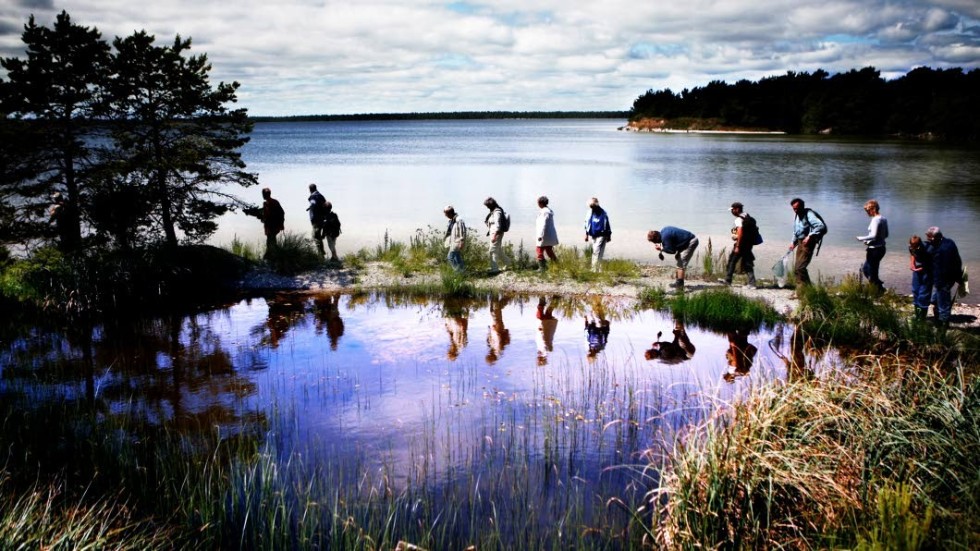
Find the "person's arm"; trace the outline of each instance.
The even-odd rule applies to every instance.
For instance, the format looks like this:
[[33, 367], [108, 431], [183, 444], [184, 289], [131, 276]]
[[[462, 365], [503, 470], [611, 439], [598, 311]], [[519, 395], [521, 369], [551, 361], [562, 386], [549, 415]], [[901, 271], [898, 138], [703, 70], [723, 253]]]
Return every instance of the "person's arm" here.
[[811, 209], [807, 213], [807, 218], [810, 224], [810, 230], [807, 239], [811, 236], [818, 235], [822, 233], [826, 228], [825, 224], [821, 220]]
[[856, 236], [857, 240], [863, 241], [867, 244], [877, 239], [878, 235], [879, 228], [879, 224], [881, 219], [879, 216], [876, 216], [871, 219], [868, 230], [869, 231], [868, 235], [864, 236]]

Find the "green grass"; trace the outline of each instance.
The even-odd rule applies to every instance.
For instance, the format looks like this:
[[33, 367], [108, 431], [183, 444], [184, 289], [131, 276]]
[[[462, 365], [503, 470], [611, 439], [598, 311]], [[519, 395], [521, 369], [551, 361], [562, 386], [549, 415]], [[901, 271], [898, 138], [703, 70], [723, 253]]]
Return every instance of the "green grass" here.
[[601, 271], [597, 272], [592, 271], [591, 266], [592, 247], [589, 245], [581, 250], [576, 246], [569, 247], [559, 246], [555, 248], [557, 261], [548, 261], [548, 270], [537, 275], [550, 281], [557, 281], [570, 280], [582, 283], [594, 283], [611, 285], [624, 280], [639, 277], [640, 269], [638, 264], [630, 260], [610, 258], [604, 259], [601, 264]]
[[980, 440], [980, 379], [967, 380], [927, 366], [880, 358], [865, 367], [812, 382], [807, 380], [762, 388], [679, 441], [664, 464], [651, 467], [665, 469], [661, 485], [649, 494], [650, 505], [660, 512], [650, 530], [674, 549], [825, 548], [851, 548], [861, 541], [863, 548], [898, 549], [889, 545], [905, 542], [908, 548], [971, 549], [980, 544], [980, 474], [976, 467]]
[[283, 232], [277, 239], [277, 247], [266, 252], [265, 259], [271, 268], [278, 273], [286, 275], [293, 275], [320, 267], [324, 265], [324, 261], [319, 255], [312, 240], [304, 235], [290, 232]]
[[673, 295], [666, 293], [662, 288], [648, 287], [641, 290], [639, 297], [639, 307], [661, 310], [670, 310], [675, 317], [704, 327], [723, 332], [741, 328], [757, 328], [763, 326], [771, 327], [783, 319], [771, 306], [761, 300], [747, 298], [726, 288], [712, 289]]

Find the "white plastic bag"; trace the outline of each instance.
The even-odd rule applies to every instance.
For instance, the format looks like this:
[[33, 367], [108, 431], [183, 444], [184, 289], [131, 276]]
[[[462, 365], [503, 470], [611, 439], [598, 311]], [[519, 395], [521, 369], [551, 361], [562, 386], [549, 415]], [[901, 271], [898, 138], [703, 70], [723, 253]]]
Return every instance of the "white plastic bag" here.
[[785, 287], [790, 269], [790, 255], [792, 251], [789, 251], [773, 266], [772, 271], [777, 283], [778, 287], [781, 288]]

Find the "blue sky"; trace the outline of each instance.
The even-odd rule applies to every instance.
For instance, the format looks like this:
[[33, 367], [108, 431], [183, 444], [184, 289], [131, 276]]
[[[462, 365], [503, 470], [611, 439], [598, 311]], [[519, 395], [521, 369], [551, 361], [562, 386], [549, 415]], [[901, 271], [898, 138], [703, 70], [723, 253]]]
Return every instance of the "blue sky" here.
[[6, 0], [0, 3], [0, 56], [24, 56], [20, 35], [30, 13], [42, 24], [50, 24], [63, 8], [77, 23], [98, 28], [108, 40], [144, 29], [165, 44], [177, 34], [193, 39], [195, 53], [207, 53], [214, 66], [213, 80], [240, 81], [239, 100], [254, 115], [281, 115], [484, 110], [625, 110], [647, 89], [670, 88], [677, 91], [717, 80], [733, 81], [818, 69], [836, 72], [873, 65], [890, 79], [918, 66], [980, 68], [980, 0], [681, 0], [507, 0], [481, 1], [369, 0], [336, 2], [329, 0], [237, 0], [229, 3], [210, 0], [65, 0]]

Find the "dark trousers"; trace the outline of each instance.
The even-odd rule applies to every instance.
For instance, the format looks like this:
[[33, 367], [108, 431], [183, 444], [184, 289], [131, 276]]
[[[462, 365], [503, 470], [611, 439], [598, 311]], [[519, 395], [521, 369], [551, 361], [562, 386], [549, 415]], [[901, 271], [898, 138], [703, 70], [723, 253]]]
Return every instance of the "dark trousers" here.
[[880, 247], [869, 247], [866, 251], [866, 260], [862, 268], [862, 272], [869, 282], [880, 290], [884, 290], [884, 286], [879, 277], [879, 270], [881, 262], [886, 252], [885, 246]]
[[748, 278], [748, 284], [755, 284], [754, 263], [755, 258], [751, 248], [734, 252], [729, 255], [725, 280], [731, 284], [739, 261], [741, 261], [743, 272], [747, 274]]
[[925, 270], [913, 272], [912, 277], [912, 290], [914, 306], [927, 311], [931, 303], [933, 287], [931, 273]]
[[811, 238], [807, 244], [801, 240], [796, 247], [795, 252], [795, 267], [794, 265], [795, 276], [798, 284], [810, 285], [811, 282], [808, 271], [808, 267], [814, 255], [816, 248], [821, 240]]

